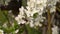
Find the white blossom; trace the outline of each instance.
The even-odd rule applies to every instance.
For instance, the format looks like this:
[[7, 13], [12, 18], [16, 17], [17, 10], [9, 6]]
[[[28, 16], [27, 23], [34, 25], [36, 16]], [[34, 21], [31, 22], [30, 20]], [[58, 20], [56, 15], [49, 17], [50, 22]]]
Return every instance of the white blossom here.
[[0, 29], [0, 34], [5, 34], [2, 32], [4, 31]]
[[17, 33], [18, 33], [19, 29], [18, 29], [14, 32]]
[[4, 22], [3, 27], [7, 28], [7, 23], [5, 23]]
[[30, 27], [34, 27], [34, 24], [32, 20], [30, 23]]
[[52, 29], [52, 34], [58, 34], [58, 26], [54, 25]]
[[50, 13], [56, 12], [56, 7], [54, 5], [52, 8], [51, 6]]

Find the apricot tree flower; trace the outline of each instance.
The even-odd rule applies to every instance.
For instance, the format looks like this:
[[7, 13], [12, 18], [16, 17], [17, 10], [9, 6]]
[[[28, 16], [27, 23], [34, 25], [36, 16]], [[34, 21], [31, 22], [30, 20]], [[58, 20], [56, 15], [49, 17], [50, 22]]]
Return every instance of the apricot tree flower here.
[[[56, 0], [54, 0], [53, 1], [52, 0], [50, 1], [50, 0], [27, 0], [27, 6], [26, 6], [26, 9], [23, 6], [21, 8], [19, 8], [19, 10], [20, 12], [19, 12], [19, 15], [15, 18], [16, 20], [18, 22], [18, 24], [30, 24], [31, 27], [34, 27], [34, 26], [42, 26], [42, 24], [40, 22], [43, 22], [44, 21], [44, 19], [47, 19], [45, 17], [42, 16], [43, 13], [45, 12], [44, 9], [47, 7], [48, 4], [48, 8], [50, 6], [50, 12], [54, 12], [56, 8], [55, 6], [57, 1]], [[24, 19], [26, 19], [25, 21]], [[36, 17], [34, 18], [34, 17]], [[25, 18], [23, 19], [23, 18]], [[47, 10], [47, 9], [46, 9]], [[52, 10], [53, 9], [53, 10]], [[26, 21], [27, 20], [27, 21]]]

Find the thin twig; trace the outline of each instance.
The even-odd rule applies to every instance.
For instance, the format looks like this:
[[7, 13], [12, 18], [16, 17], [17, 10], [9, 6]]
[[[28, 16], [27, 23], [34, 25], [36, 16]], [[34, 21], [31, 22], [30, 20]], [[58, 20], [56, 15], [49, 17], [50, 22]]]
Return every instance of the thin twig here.
[[50, 10], [51, 9], [47, 8], [48, 9], [47, 13], [48, 17], [48, 27], [47, 34], [52, 34], [51, 25], [51, 21]]

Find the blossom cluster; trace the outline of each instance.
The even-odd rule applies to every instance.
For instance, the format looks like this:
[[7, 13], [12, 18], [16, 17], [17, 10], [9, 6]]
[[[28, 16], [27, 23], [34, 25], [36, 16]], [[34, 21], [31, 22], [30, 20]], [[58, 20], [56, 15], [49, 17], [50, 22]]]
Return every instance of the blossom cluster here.
[[0, 34], [4, 34], [3, 30], [0, 29]]
[[[27, 0], [27, 4], [26, 9], [22, 6], [23, 7], [19, 8], [19, 12], [20, 11], [18, 16], [16, 17], [15, 18], [19, 25], [20, 24], [29, 24], [31, 28], [32, 27], [39, 26], [41, 27], [43, 25], [39, 22], [43, 22], [45, 20], [43, 19], [47, 19], [41, 15], [46, 11], [44, 11], [48, 4], [48, 7], [50, 7], [50, 12], [53, 11], [51, 12], [55, 11], [55, 6], [57, 1], [55, 0], [51, 1], [53, 0], [49, 1], [51, 0]], [[37, 14], [36, 18], [34, 18], [34, 15]], [[47, 9], [46, 8], [46, 10], [47, 10]], [[52, 9], [53, 9], [53, 10], [52, 11]]]
[[48, 7], [49, 9], [50, 7], [50, 13], [56, 12], [56, 3], [60, 1], [58, 0], [49, 0], [47, 1]]

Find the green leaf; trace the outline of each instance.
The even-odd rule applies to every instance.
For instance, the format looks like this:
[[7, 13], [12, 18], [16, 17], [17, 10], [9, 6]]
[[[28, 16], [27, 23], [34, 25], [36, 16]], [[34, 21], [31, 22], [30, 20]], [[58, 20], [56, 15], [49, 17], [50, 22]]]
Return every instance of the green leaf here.
[[[2, 24], [7, 21], [6, 16], [2, 13], [4, 12], [0, 10], [0, 24]], [[7, 11], [6, 10], [6, 12], [7, 12]]]
[[30, 27], [27, 25], [26, 28], [27, 26], [28, 34], [43, 34], [41, 32], [35, 29]]
[[36, 18], [38, 14], [39, 13], [35, 13], [33, 16], [33, 18]]
[[25, 9], [27, 5], [27, 0], [22, 0], [22, 5]]

